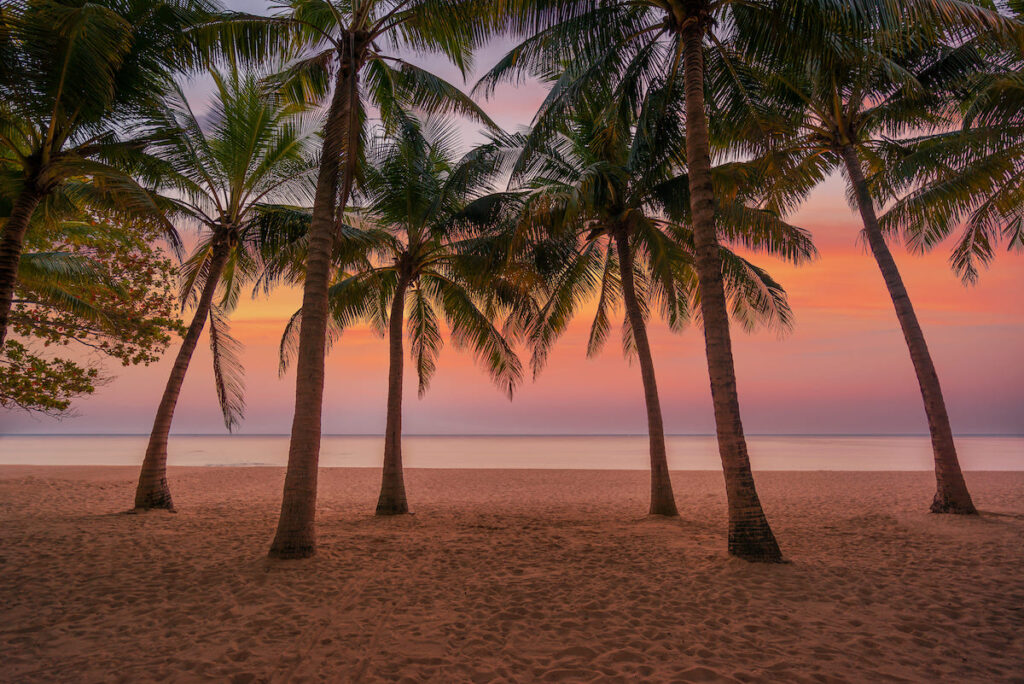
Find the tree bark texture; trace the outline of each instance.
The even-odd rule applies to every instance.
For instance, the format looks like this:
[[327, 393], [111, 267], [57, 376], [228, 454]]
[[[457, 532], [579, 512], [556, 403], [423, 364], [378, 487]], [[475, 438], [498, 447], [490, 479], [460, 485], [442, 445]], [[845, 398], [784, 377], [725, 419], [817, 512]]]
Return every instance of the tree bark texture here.
[[398, 280], [389, 318], [389, 373], [384, 453], [381, 489], [376, 508], [376, 515], [395, 515], [408, 513], [409, 509], [405, 491], [402, 460], [402, 406], [404, 363], [403, 333], [406, 293], [409, 281], [403, 273]]
[[720, 249], [716, 234], [714, 195], [711, 172], [710, 141], [704, 101], [704, 64], [703, 41], [707, 23], [707, 2], [690, 2], [689, 21], [683, 26], [686, 141], [696, 266], [718, 445], [725, 478], [729, 517], [728, 552], [745, 560], [773, 562], [781, 560], [781, 553], [760, 503], [751, 469], [741, 419], [731, 342], [727, 301], [725, 296]]
[[174, 362], [158, 407], [141, 470], [135, 496], [135, 510], [162, 509], [173, 510], [173, 503], [167, 480], [167, 445], [175, 409], [190, 362], [208, 318], [216, 290], [230, 251], [226, 235], [214, 241], [209, 272], [190, 324]]
[[977, 513], [966, 485], [959, 463], [947, 411], [938, 377], [920, 325], [894, 259], [886, 243], [878, 222], [874, 207], [856, 150], [849, 144], [842, 149], [842, 155], [849, 178], [853, 186], [869, 247], [878, 265], [891, 298], [911, 357], [924, 403], [933, 450], [937, 488], [931, 507], [931, 512], [940, 513], [973, 514]]
[[651, 493], [649, 514], [674, 517], [678, 515], [668, 467], [663, 420], [650, 345], [642, 312], [636, 295], [633, 268], [633, 261], [627, 229], [623, 226], [616, 226], [613, 234], [619, 261], [624, 304], [634, 339], [641, 371], [648, 424], [651, 471]]

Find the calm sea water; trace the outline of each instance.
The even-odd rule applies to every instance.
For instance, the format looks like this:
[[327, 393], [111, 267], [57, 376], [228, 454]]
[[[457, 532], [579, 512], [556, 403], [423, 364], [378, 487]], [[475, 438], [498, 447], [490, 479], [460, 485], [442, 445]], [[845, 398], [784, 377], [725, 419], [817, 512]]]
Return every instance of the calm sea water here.
[[[648, 463], [646, 436], [407, 436], [402, 443], [406, 467], [418, 468], [556, 468], [579, 469], [647, 469]], [[748, 438], [753, 468], [761, 470], [931, 470], [933, 462], [928, 438], [915, 436], [752, 436]], [[0, 436], [0, 464], [79, 465], [136, 465], [142, 462], [147, 436], [89, 436]], [[211, 466], [281, 466], [287, 462], [288, 436], [224, 436], [172, 436], [168, 453], [172, 465]], [[1024, 470], [1024, 437], [962, 437], [957, 440], [961, 463], [965, 470]], [[382, 458], [383, 438], [379, 436], [324, 436], [320, 464], [329, 467], [378, 467]], [[668, 438], [669, 464], [675, 470], [719, 469], [720, 463], [713, 436], [673, 436]]]

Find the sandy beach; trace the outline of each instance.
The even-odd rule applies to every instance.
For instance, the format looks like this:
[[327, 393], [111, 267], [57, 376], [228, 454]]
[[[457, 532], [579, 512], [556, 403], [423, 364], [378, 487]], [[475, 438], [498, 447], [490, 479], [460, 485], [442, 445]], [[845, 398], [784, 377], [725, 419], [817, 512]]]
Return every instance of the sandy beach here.
[[283, 468], [171, 468], [170, 479], [179, 513], [128, 514], [136, 472], [133, 468], [0, 466], [0, 675], [1, 681], [230, 681], [237, 682], [742, 681], [830, 682], [851, 681], [1024, 681], [1024, 473], [967, 473], [981, 516], [975, 519], [926, 514], [934, 477], [927, 473], [760, 472], [758, 488], [789, 563], [757, 566], [725, 556], [725, 499], [719, 472], [675, 472], [673, 481], [682, 517], [676, 521], [646, 518], [647, 474], [627, 471], [409, 470], [406, 476], [413, 517], [374, 519], [378, 471], [371, 469], [321, 470], [318, 555], [309, 561], [271, 562], [264, 557], [277, 517]]

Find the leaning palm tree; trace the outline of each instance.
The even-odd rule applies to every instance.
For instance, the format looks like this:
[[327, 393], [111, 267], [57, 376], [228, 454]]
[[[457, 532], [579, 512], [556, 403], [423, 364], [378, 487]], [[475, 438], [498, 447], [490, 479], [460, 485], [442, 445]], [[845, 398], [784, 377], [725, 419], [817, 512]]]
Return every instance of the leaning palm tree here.
[[612, 83], [621, 98], [635, 100], [654, 76], [683, 82], [689, 191], [700, 302], [720, 455], [723, 463], [729, 507], [729, 552], [749, 560], [776, 560], [779, 550], [756, 495], [741, 421], [720, 250], [716, 228], [716, 199], [711, 155], [725, 147], [728, 154], [734, 154], [729, 137], [719, 136], [739, 110], [756, 121], [761, 146], [769, 146], [774, 129], [763, 125], [766, 113], [747, 97], [721, 100], [722, 86], [731, 83], [743, 90], [747, 84], [734, 64], [728, 42], [739, 39], [742, 53], [776, 57], [783, 65], [796, 48], [827, 44], [835, 31], [866, 35], [867, 19], [882, 20], [888, 28], [907, 23], [928, 24], [936, 34], [955, 26], [1005, 30], [992, 13], [965, 0], [856, 0], [840, 3], [829, 0], [520, 0], [502, 0], [497, 3], [506, 16], [505, 27], [526, 39], [497, 64], [477, 87], [487, 93], [500, 82], [527, 74], [544, 76], [566, 65], [543, 105], [535, 125], [552, 127], [585, 90], [600, 82]]
[[[103, 213], [118, 211], [136, 218], [145, 214], [155, 221], [163, 221], [160, 203], [131, 177], [138, 161], [138, 144], [123, 136], [144, 111], [156, 104], [173, 70], [194, 64], [198, 53], [186, 40], [186, 30], [210, 17], [210, 6], [201, 0], [94, 0], [85, 3], [61, 0], [16, 0], [5, 5], [0, 21], [0, 54], [5, 62], [0, 74], [0, 157], [11, 172], [2, 190], [13, 204], [0, 241], [0, 345], [4, 340], [26, 232], [38, 207], [69, 183], [75, 183], [79, 203], [87, 202]], [[164, 221], [168, 238], [177, 245], [172, 226]]]
[[[669, 92], [678, 92], [685, 105], [687, 181], [690, 199], [700, 313], [702, 319], [719, 450], [723, 465], [729, 510], [728, 552], [750, 560], [777, 561], [782, 555], [757, 497], [740, 416], [720, 246], [716, 230], [710, 135], [705, 108], [704, 47], [716, 8], [725, 22], [734, 3], [705, 0], [666, 2], [659, 0], [573, 0], [565, 3], [551, 0], [508, 0], [510, 29], [525, 38], [484, 77], [476, 88], [487, 94], [502, 81], [529, 75], [544, 77], [551, 73], [559, 73], [534, 123], [536, 129], [554, 128], [576, 105], [582, 94], [602, 83], [611, 84], [615, 100], [626, 103], [640, 101], [653, 77], [662, 80]], [[716, 75], [730, 79], [729, 69], [721, 69]]]
[[964, 481], [938, 376], [921, 326], [878, 219], [876, 201], [864, 169], [878, 162], [878, 149], [894, 139], [922, 130], [935, 130], [949, 125], [949, 84], [963, 83], [964, 75], [975, 68], [972, 44], [944, 45], [923, 26], [895, 24], [882, 15], [874, 26], [859, 24], [863, 34], [834, 34], [829, 41], [807, 45], [784, 64], [769, 59], [761, 76], [766, 88], [765, 93], [794, 136], [780, 155], [790, 155], [788, 177], [818, 179], [840, 167], [846, 174], [853, 203], [860, 213], [865, 239], [881, 272], [909, 350], [924, 403], [933, 448], [937, 488], [931, 507], [932, 512], [970, 514], [976, 511]]
[[[202, 232], [199, 244], [182, 269], [182, 306], [195, 302], [192, 319], [179, 350], [158, 407], [135, 494], [135, 509], [173, 508], [166, 476], [168, 438], [178, 397], [194, 351], [208, 319], [217, 392], [226, 427], [231, 430], [240, 420], [244, 405], [236, 355], [237, 344], [227, 329], [227, 315], [237, 302], [242, 285], [258, 276], [261, 258], [278, 237], [272, 229], [296, 211], [288, 204], [307, 200], [315, 167], [310, 152], [315, 136], [302, 118], [302, 108], [267, 93], [258, 74], [211, 72], [217, 93], [201, 124], [179, 87], [173, 89], [162, 112], [151, 121], [151, 152], [162, 161], [163, 191], [175, 193], [177, 213], [199, 227]], [[222, 293], [218, 304], [213, 303], [219, 289]]]
[[[332, 331], [337, 334], [358, 321], [367, 322], [389, 341], [389, 370], [382, 484], [376, 508], [376, 515], [404, 514], [409, 511], [403, 475], [401, 430], [404, 365], [403, 327], [407, 327], [421, 397], [427, 392], [443, 342], [442, 318], [456, 346], [471, 350], [497, 385], [510, 398], [521, 377], [521, 363], [496, 321], [532, 299], [523, 296], [508, 298], [519, 290], [506, 276], [487, 267], [494, 264], [495, 242], [501, 243], [490, 225], [476, 226], [465, 209], [485, 189], [496, 167], [488, 150], [474, 150], [459, 160], [453, 155], [454, 128], [449, 125], [422, 124], [411, 118], [392, 136], [381, 133], [371, 150], [355, 199], [361, 204], [354, 221], [367, 227], [346, 227], [345, 239], [358, 247], [346, 269], [340, 272], [329, 292]], [[293, 316], [282, 344], [282, 371], [295, 347], [295, 335], [300, 314]]]
[[472, 3], [455, 0], [283, 0], [276, 5], [282, 13], [270, 19], [240, 17], [224, 23], [242, 57], [261, 59], [268, 49], [281, 47], [302, 53], [280, 74], [279, 88], [299, 100], [326, 104], [322, 147], [304, 272], [302, 314], [296, 358], [296, 397], [280, 520], [269, 554], [277, 558], [303, 558], [315, 553], [315, 513], [326, 343], [329, 313], [328, 293], [332, 257], [340, 220], [360, 171], [368, 107], [375, 107], [384, 121], [393, 123], [402, 109], [414, 106], [428, 114], [463, 114], [492, 125], [482, 110], [456, 87], [395, 55], [401, 49], [442, 53], [465, 73], [472, 48], [483, 36], [472, 20]]
[[[688, 224], [688, 211], [679, 204], [680, 187], [687, 183], [679, 101], [669, 90], [653, 89], [637, 108], [619, 106], [606, 89], [585, 95], [570, 117], [538, 140], [536, 132], [520, 137], [522, 148], [513, 179], [526, 182], [521, 222], [548, 237], [573, 243], [562, 265], [551, 274], [547, 295], [529, 335], [534, 348], [534, 371], [538, 371], [550, 348], [583, 301], [598, 301], [586, 353], [594, 355], [603, 347], [611, 327], [612, 308], [624, 304], [623, 343], [626, 352], [639, 360], [648, 422], [651, 469], [650, 515], [678, 516], [669, 476], [663, 421], [647, 327], [650, 311], [656, 306], [672, 330], [679, 331], [690, 318], [690, 308], [697, 298], [692, 231]], [[792, 318], [781, 287], [762, 270], [723, 247], [721, 256], [725, 289], [735, 315], [747, 328], [762, 323], [786, 328]], [[751, 198], [732, 191], [719, 233], [744, 244], [779, 254], [798, 263], [813, 257], [816, 252], [805, 232], [782, 221], [777, 215], [746, 204]], [[723, 190], [738, 179], [749, 188], [757, 184], [735, 164], [716, 169], [716, 182]]]

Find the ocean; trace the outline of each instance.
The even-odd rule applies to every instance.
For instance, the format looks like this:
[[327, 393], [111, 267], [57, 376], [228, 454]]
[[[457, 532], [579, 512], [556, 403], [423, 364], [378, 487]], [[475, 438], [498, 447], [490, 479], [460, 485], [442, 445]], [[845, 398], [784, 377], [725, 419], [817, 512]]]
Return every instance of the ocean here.
[[[404, 464], [410, 468], [475, 468], [641, 470], [648, 468], [647, 436], [406, 436], [403, 441]], [[747, 439], [754, 470], [927, 471], [933, 469], [930, 442], [926, 436], [752, 436]], [[143, 435], [0, 435], [0, 464], [73, 465], [140, 465], [148, 437]], [[288, 439], [286, 435], [172, 435], [169, 447], [169, 464], [193, 466], [284, 466], [287, 459]], [[1024, 436], [966, 436], [956, 439], [963, 469], [985, 471], [1024, 471]], [[324, 435], [320, 462], [323, 467], [379, 467], [382, 458], [383, 436]], [[713, 436], [668, 436], [667, 443], [670, 468], [677, 470], [717, 470], [721, 466]]]

